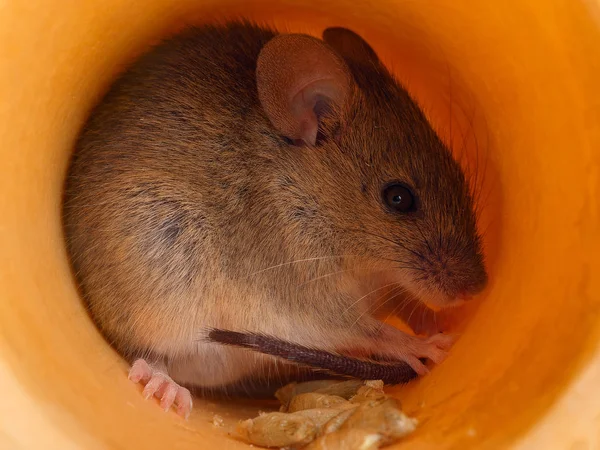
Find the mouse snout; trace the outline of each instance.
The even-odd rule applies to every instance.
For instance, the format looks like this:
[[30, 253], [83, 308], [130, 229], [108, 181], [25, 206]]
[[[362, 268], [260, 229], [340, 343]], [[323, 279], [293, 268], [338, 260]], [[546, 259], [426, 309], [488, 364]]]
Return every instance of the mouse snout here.
[[420, 278], [422, 289], [431, 294], [424, 300], [440, 306], [447, 306], [454, 303], [468, 301], [483, 290], [487, 284], [488, 278], [480, 252], [470, 249], [466, 249], [450, 251], [446, 249], [428, 249], [420, 253]]

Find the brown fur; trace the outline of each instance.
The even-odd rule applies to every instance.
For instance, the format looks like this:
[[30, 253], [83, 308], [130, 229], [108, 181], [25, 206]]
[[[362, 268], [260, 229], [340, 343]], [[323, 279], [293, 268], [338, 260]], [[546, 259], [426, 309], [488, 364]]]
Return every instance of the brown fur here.
[[[79, 139], [66, 184], [64, 219], [69, 252], [89, 310], [104, 334], [127, 358], [146, 357], [165, 358], [176, 381], [210, 387], [233, 382], [263, 367], [265, 359], [238, 350], [200, 342], [205, 329], [215, 328], [266, 333], [290, 341], [333, 350], [371, 338], [379, 325], [370, 312], [373, 295], [356, 302], [368, 290], [397, 279], [413, 294], [440, 305], [449, 303], [460, 292], [478, 292], [486, 280], [471, 196], [462, 172], [415, 103], [366, 47], [352, 34], [335, 33], [329, 44], [343, 57], [354, 81], [345, 103], [322, 116], [317, 147], [294, 145], [273, 127], [258, 98], [255, 73], [258, 54], [275, 33], [245, 23], [193, 29], [154, 48], [118, 80], [91, 117]], [[396, 179], [414, 187], [419, 211], [405, 215], [391, 213], [381, 200], [382, 185]], [[287, 264], [309, 258], [323, 259]]]

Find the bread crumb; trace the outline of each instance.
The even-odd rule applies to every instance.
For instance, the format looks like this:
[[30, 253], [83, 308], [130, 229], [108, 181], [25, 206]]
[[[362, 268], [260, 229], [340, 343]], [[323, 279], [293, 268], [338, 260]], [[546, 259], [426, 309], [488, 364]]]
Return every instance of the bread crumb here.
[[[258, 417], [240, 422], [237, 428], [237, 435], [247, 442], [262, 447], [276, 447], [280, 450], [287, 450], [291, 447], [315, 450], [373, 450], [385, 447], [398, 441], [414, 431], [418, 424], [418, 420], [405, 415], [398, 400], [385, 394], [382, 380], [372, 380], [361, 382], [352, 380], [335, 384], [327, 383], [324, 388], [320, 382], [313, 382], [287, 385], [279, 390], [276, 395], [281, 404], [280, 412], [266, 413], [259, 410]], [[315, 392], [308, 389], [318, 387]], [[343, 394], [338, 396], [332, 392]]]
[[223, 417], [217, 414], [214, 414], [212, 420], [213, 427], [214, 426], [219, 427], [223, 427], [224, 425], [224, 421]]

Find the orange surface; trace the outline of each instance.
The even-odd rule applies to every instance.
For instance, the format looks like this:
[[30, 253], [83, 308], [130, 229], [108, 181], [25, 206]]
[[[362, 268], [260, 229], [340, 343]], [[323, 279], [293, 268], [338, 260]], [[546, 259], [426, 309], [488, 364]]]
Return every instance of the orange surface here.
[[153, 448], [227, 449], [246, 448], [209, 423], [212, 413], [221, 413], [228, 423], [256, 412], [256, 405], [197, 403], [195, 412], [187, 424], [141, 398], [138, 388], [127, 381], [125, 364], [107, 347], [88, 319], [79, 301], [66, 259], [59, 218], [62, 182], [73, 141], [89, 110], [122, 64], [166, 31], [181, 24], [243, 14], [296, 30], [318, 32], [327, 25], [345, 25], [363, 34], [409, 86], [441, 132], [455, 146], [480, 189], [492, 284], [458, 329], [464, 331], [449, 359], [422, 381], [396, 391], [408, 410], [422, 420], [417, 433], [396, 448], [426, 449], [507, 448], [600, 448], [600, 204], [600, 6], [596, 0], [440, 0], [418, 1], [382, 0], [376, 2], [272, 0], [177, 0], [128, 1], [2, 0], [0, 4], [0, 375], [0, 449]]

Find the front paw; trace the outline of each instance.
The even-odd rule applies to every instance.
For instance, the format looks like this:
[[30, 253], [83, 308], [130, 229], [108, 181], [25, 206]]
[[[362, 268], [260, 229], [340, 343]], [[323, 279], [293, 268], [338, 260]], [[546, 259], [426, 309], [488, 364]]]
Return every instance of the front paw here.
[[386, 330], [384, 339], [380, 340], [375, 350], [377, 354], [398, 360], [404, 361], [412, 367], [418, 375], [424, 375], [430, 371], [422, 360], [426, 359], [430, 360], [436, 364], [440, 364], [447, 357], [448, 351], [454, 343], [454, 339], [450, 336], [439, 333], [429, 337], [411, 336], [391, 327]]

